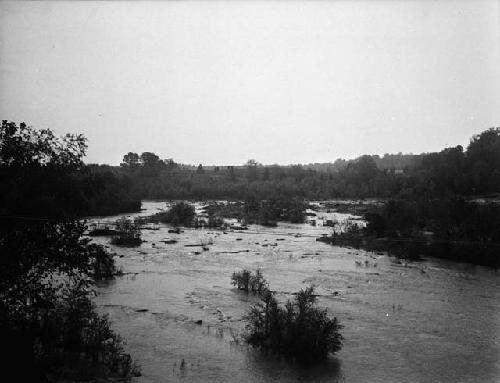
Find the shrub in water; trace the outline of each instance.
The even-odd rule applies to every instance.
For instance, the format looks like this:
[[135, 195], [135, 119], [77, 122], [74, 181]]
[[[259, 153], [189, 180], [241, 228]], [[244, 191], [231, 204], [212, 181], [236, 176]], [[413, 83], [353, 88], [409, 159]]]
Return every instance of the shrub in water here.
[[261, 294], [267, 290], [268, 284], [264, 278], [261, 271], [258, 269], [253, 273], [250, 271], [245, 269], [241, 271], [233, 273], [231, 279], [233, 285], [242, 290], [249, 292], [250, 291], [256, 293]]
[[88, 244], [89, 256], [89, 260], [90, 264], [89, 273], [95, 280], [102, 280], [112, 278], [117, 272], [114, 260], [112, 255], [103, 247], [99, 245], [93, 244]]
[[113, 244], [121, 246], [138, 246], [142, 243], [140, 230], [139, 228], [139, 224], [124, 217], [123, 217], [115, 223], [118, 235], [113, 238], [111, 242]]
[[159, 222], [164, 223], [169, 223], [175, 225], [182, 225], [188, 227], [192, 225], [196, 215], [195, 212], [195, 208], [190, 204], [182, 201], [173, 205], [168, 211], [164, 212], [158, 213], [150, 217], [150, 221], [157, 223]]
[[264, 292], [260, 303], [252, 307], [246, 317], [247, 323], [247, 342], [252, 345], [275, 351], [285, 355], [293, 357], [301, 361], [313, 361], [326, 358], [329, 353], [335, 353], [341, 349], [343, 339], [339, 331], [341, 327], [336, 318], [329, 318], [326, 310], [315, 307], [316, 297], [312, 286], [297, 293], [293, 301], [288, 300], [284, 307], [279, 305], [273, 293], [268, 290]]

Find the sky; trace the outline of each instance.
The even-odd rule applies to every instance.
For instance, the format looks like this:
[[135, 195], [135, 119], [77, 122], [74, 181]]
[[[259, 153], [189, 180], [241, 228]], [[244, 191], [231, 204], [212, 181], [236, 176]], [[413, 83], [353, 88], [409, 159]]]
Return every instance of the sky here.
[[213, 165], [241, 165], [251, 158], [265, 164], [332, 162], [337, 158], [354, 158], [362, 154], [417, 153], [442, 150], [445, 146], [466, 145], [472, 135], [494, 126], [500, 126], [500, 1], [403, 0], [371, 1], [207, 1], [202, 1], [0, 2], [0, 118], [25, 123], [36, 128], [49, 128], [61, 135], [67, 132], [83, 133], [88, 139], [87, 163], [119, 164], [125, 153], [150, 151], [182, 163]]

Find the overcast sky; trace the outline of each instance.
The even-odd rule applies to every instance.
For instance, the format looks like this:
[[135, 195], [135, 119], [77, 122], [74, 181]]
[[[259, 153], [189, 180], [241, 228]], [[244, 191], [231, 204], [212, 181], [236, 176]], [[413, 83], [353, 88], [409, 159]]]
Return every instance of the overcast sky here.
[[161, 157], [192, 164], [240, 164], [252, 157], [265, 164], [324, 162], [371, 153], [436, 151], [448, 145], [466, 145], [471, 135], [500, 124], [500, 1], [448, 1], [247, 1], [225, 2], [208, 1], [142, 2], [0, 2], [0, 118], [18, 122], [23, 121], [37, 128], [50, 128], [61, 134], [68, 132], [82, 133], [90, 140], [86, 162], [118, 164], [126, 152], [153, 151]]

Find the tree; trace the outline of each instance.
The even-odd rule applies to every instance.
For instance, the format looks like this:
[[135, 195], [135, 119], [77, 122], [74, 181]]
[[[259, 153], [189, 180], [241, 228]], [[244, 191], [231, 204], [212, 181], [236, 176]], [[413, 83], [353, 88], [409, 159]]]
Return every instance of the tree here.
[[236, 175], [234, 170], [234, 166], [229, 166], [227, 167], [228, 173], [230, 178], [232, 182], [236, 181]]
[[475, 193], [484, 193], [499, 192], [500, 182], [498, 178], [500, 171], [500, 128], [491, 128], [478, 135], [473, 136], [467, 149], [466, 155], [467, 159], [467, 165], [470, 179]]
[[141, 162], [144, 167], [148, 168], [152, 168], [158, 166], [161, 162], [159, 156], [158, 157], [155, 153], [149, 152], [143, 152], [140, 157]]
[[291, 356], [301, 361], [314, 361], [325, 359], [329, 353], [335, 353], [341, 349], [343, 337], [340, 333], [341, 326], [336, 317], [330, 318], [325, 310], [320, 309], [315, 306], [316, 300], [313, 287], [309, 287], [298, 292], [293, 300], [288, 300], [284, 306], [279, 305], [274, 294], [266, 289], [261, 294], [261, 302], [252, 307], [246, 317], [248, 334], [246, 339], [249, 344], [281, 353], [287, 356]]
[[123, 160], [123, 162], [121, 164], [122, 167], [137, 168], [135, 167], [139, 166], [139, 156], [137, 153], [129, 152], [128, 154], [124, 155]]
[[12, 167], [31, 166], [44, 167], [55, 166], [69, 168], [80, 168], [83, 164], [82, 159], [87, 148], [86, 138], [82, 135], [67, 134], [59, 138], [54, 135], [52, 131], [48, 129], [36, 130], [22, 122], [18, 128], [15, 123], [2, 120], [2, 127], [0, 131], [0, 165], [3, 167]]
[[166, 166], [168, 170], [172, 170], [178, 167], [178, 164], [171, 158], [170, 158], [163, 160], [163, 161]]
[[118, 362], [114, 368], [123, 369], [124, 374], [131, 372], [130, 356], [123, 353], [119, 337], [112, 332], [106, 319], [97, 314], [90, 299], [92, 279], [108, 275], [113, 267], [113, 258], [101, 247], [90, 244], [88, 239], [81, 238], [86, 225], [79, 221], [71, 219], [77, 212], [74, 200], [79, 191], [74, 182], [75, 173], [83, 169], [82, 159], [87, 148], [84, 136], [68, 134], [58, 139], [50, 130], [36, 130], [23, 123], [17, 127], [15, 123], [3, 121], [0, 133], [0, 336], [3, 346], [8, 352], [7, 359], [3, 360], [6, 369], [16, 367], [16, 362], [23, 361], [23, 369], [14, 368], [19, 380], [34, 381], [73, 381], [80, 380], [78, 367], [90, 371], [96, 371], [94, 362], [101, 356], [106, 368], [111, 369], [114, 362], [123, 355], [125, 363]]
[[257, 167], [261, 166], [261, 164], [257, 162], [257, 161], [253, 159], [249, 159], [246, 163], [245, 165], [247, 169], [247, 178], [249, 182], [255, 181], [258, 178]]
[[249, 167], [255, 167], [262, 166], [262, 164], [258, 162], [254, 159], [249, 159], [244, 165], [244, 166]]
[[490, 164], [494, 167], [498, 169], [500, 168], [500, 127], [495, 128], [491, 128], [479, 134], [472, 137], [467, 148], [467, 157], [473, 162], [483, 161]]
[[194, 207], [188, 203], [181, 201], [172, 206], [166, 213], [164, 216], [163, 222], [170, 223], [174, 225], [183, 225], [187, 227], [191, 226], [194, 219], [196, 215]]
[[264, 170], [264, 172], [262, 176], [262, 180], [264, 181], [268, 181], [270, 177], [270, 172], [268, 167], [267, 166]]
[[23, 123], [18, 126], [14, 123], [3, 120], [0, 134], [0, 214], [7, 215], [14, 213], [48, 218], [53, 216], [74, 215], [80, 201], [80, 194], [74, 180], [75, 174], [84, 167], [83, 160], [87, 146], [85, 138], [81, 135], [68, 134], [62, 137], [57, 137], [48, 129], [36, 130]]

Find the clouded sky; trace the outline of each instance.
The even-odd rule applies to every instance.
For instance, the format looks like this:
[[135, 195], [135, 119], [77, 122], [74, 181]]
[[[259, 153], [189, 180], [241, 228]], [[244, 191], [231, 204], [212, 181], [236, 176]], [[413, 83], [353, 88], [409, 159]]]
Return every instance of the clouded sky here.
[[370, 153], [435, 151], [449, 145], [466, 145], [471, 135], [500, 124], [500, 1], [357, 1], [265, 1], [79, 2], [0, 2], [0, 118], [18, 122], [23, 121], [37, 128], [50, 128], [59, 133], [76, 132], [85, 134], [89, 141], [87, 162], [118, 164], [127, 151], [153, 151], [163, 158], [173, 158], [178, 162], [198, 164], [240, 164], [252, 157], [265, 164], [324, 162]]

